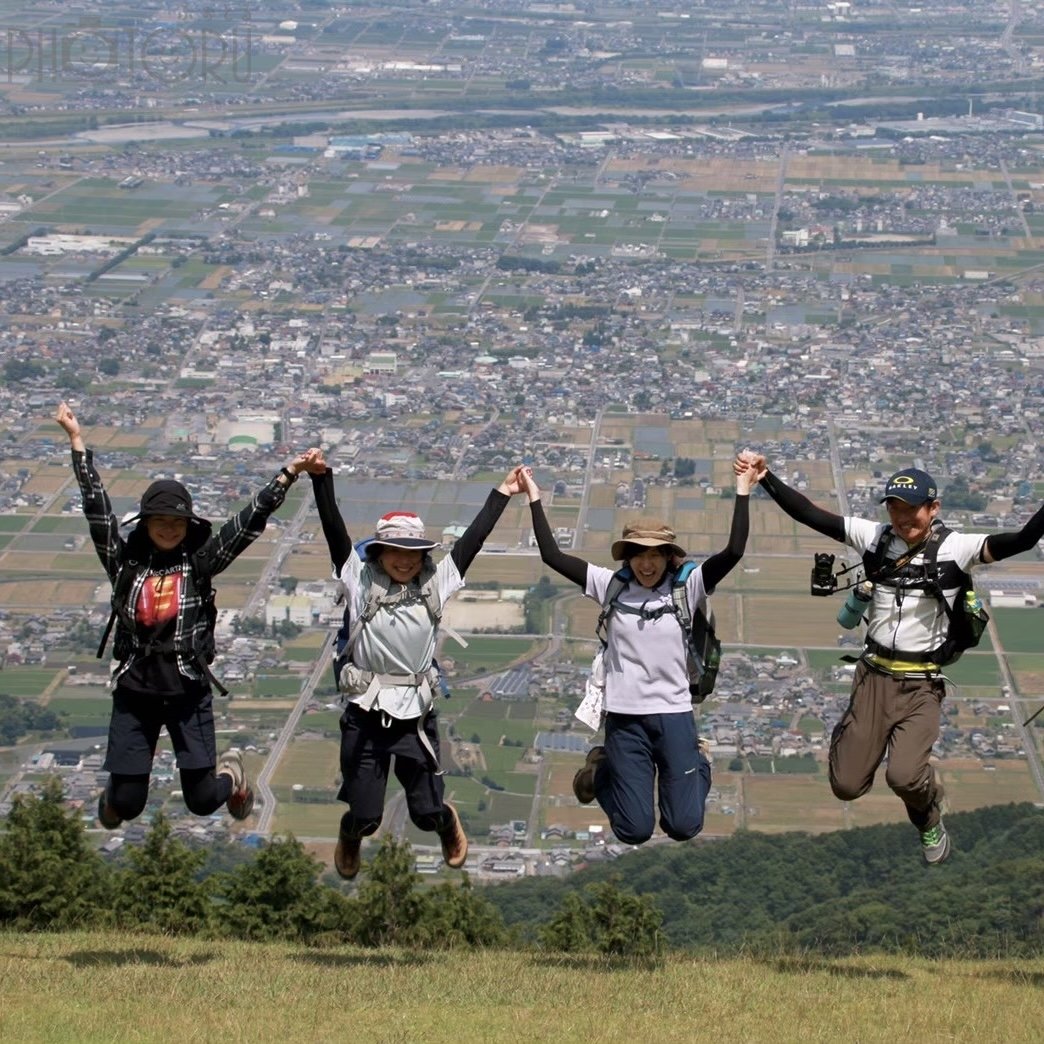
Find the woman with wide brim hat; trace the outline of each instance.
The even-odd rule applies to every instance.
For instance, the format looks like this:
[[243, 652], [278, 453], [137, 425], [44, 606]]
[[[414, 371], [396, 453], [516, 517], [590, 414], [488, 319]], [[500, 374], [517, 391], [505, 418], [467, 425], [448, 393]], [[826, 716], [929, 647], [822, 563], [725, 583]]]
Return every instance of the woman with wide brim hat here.
[[445, 796], [435, 704], [440, 686], [435, 658], [443, 605], [464, 586], [465, 574], [511, 498], [523, 489], [518, 467], [511, 470], [497, 489], [492, 489], [476, 517], [437, 565], [430, 554], [439, 544], [428, 536], [422, 519], [413, 512], [398, 510], [384, 514], [377, 522], [373, 536], [353, 546], [335, 499], [334, 474], [319, 454], [308, 466], [322, 525], [336, 576], [344, 588], [345, 612], [335, 654], [336, 684], [347, 702], [341, 720], [340, 764], [343, 781], [337, 798], [348, 805], [339, 826], [333, 866], [341, 877], [352, 880], [361, 868], [362, 840], [376, 831], [382, 821], [388, 777], [391, 770], [404, 788], [408, 812], [415, 827], [438, 834], [445, 864], [453, 869], [464, 866], [469, 845], [459, 813]]
[[[628, 521], [610, 550], [613, 560], [625, 563], [622, 571], [598, 566], [563, 551], [555, 539], [542, 508], [540, 491], [528, 468], [523, 475], [530, 502], [534, 531], [543, 563], [573, 582], [603, 609], [604, 645], [599, 667], [604, 673], [604, 745], [593, 746], [573, 781], [574, 795], [582, 805], [598, 800], [618, 841], [640, 845], [653, 835], [658, 804], [660, 828], [673, 840], [688, 840], [702, 830], [705, 804], [711, 781], [710, 760], [700, 751], [692, 707], [688, 663], [688, 637], [681, 629], [674, 588], [685, 553], [674, 530], [665, 520], [644, 516]], [[751, 474], [737, 476], [732, 526], [727, 546], [677, 580], [688, 606], [706, 610], [706, 597], [741, 559], [747, 541]]]

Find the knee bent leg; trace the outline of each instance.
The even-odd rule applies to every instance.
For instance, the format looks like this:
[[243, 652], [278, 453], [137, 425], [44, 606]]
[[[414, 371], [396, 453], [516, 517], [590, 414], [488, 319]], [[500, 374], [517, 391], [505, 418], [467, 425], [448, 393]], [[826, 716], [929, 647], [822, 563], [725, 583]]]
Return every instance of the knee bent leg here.
[[419, 815], [410, 814], [411, 821], [419, 830], [427, 832], [438, 832], [447, 828], [450, 823], [445, 821], [452, 818], [444, 816], [442, 812]]
[[123, 777], [111, 776], [106, 791], [106, 798], [109, 808], [124, 820], [134, 820], [144, 811], [148, 796], [149, 776], [137, 777]]
[[613, 833], [621, 843], [631, 845], [639, 845], [649, 840], [652, 835], [652, 829], [635, 829], [627, 825], [617, 825], [609, 823]]
[[911, 772], [902, 770], [894, 771], [890, 766], [886, 773], [885, 779], [889, 788], [898, 794], [913, 794], [927, 790], [930, 786], [931, 780], [930, 771]]
[[831, 777], [830, 782], [831, 789], [835, 797], [844, 801], [851, 801], [856, 799], [866, 792], [865, 789], [855, 787], [843, 781]]
[[675, 827], [669, 827], [660, 824], [664, 831], [672, 840], [681, 842], [689, 840], [698, 835], [701, 832], [703, 825], [702, 821], [691, 826]]
[[379, 827], [384, 817], [380, 816], [373, 818], [357, 818], [350, 810], [342, 816], [340, 823], [340, 831], [348, 837], [360, 838], [372, 835]]
[[126, 821], [132, 820], [140, 816], [144, 810], [147, 800], [147, 795], [139, 799], [132, 800], [112, 798], [108, 801], [109, 807], [122, 819]]

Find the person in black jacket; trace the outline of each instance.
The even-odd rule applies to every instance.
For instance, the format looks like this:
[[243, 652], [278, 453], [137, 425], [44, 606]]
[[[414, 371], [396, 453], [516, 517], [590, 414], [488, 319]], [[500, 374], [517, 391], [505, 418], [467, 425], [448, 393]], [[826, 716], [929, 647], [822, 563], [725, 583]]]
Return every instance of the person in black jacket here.
[[69, 436], [73, 467], [95, 549], [113, 587], [113, 703], [104, 768], [111, 774], [98, 802], [98, 820], [108, 830], [140, 815], [146, 805], [151, 768], [160, 731], [165, 725], [175, 751], [185, 804], [194, 815], [207, 816], [223, 805], [236, 820], [248, 818], [255, 799], [238, 750], [232, 749], [217, 757], [211, 685], [217, 682], [208, 666], [214, 655], [214, 622], [210, 579], [228, 567], [264, 530], [268, 516], [277, 509], [308, 458], [302, 455], [282, 470], [214, 534], [211, 523], [194, 513], [190, 493], [173, 478], [153, 481], [143, 494], [137, 514], [124, 521], [138, 523], [124, 539], [74, 412], [64, 401], [58, 407], [54, 418]]
[[410, 511], [391, 511], [378, 520], [373, 537], [355, 551], [336, 503], [332, 470], [314, 456], [307, 465], [335, 575], [342, 583], [352, 626], [337, 684], [347, 703], [340, 722], [342, 783], [338, 797], [350, 806], [341, 819], [334, 860], [335, 870], [349, 880], [360, 870], [362, 839], [374, 833], [381, 823], [388, 777], [393, 757], [395, 776], [403, 786], [410, 818], [419, 829], [438, 833], [446, 865], [459, 869], [466, 861], [468, 842], [455, 807], [445, 799], [434, 698], [439, 686], [434, 659], [443, 604], [464, 586], [464, 576], [512, 496], [523, 489], [518, 467], [511, 470], [497, 489], [492, 490], [476, 517], [437, 566], [429, 553], [439, 545], [427, 537], [422, 519]]

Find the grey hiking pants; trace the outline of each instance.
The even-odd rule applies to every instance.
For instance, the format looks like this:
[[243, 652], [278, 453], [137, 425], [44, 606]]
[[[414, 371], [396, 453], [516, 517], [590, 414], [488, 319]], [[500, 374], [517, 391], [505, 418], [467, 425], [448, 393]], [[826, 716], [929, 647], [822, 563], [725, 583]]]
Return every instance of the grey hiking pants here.
[[856, 667], [849, 706], [833, 732], [829, 753], [829, 775], [833, 794], [843, 800], [854, 800], [871, 790], [877, 768], [887, 754], [886, 783], [904, 803], [910, 820], [921, 832], [934, 827], [940, 818], [943, 789], [929, 761], [931, 749], [939, 734], [942, 702], [945, 692], [945, 681], [940, 677], [915, 677], [891, 674], [871, 668], [861, 660]]

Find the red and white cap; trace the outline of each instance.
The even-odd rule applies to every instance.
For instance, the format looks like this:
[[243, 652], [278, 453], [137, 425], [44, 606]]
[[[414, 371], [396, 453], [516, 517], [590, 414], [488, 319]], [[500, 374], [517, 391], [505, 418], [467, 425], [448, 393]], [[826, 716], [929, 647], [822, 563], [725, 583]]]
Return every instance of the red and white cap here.
[[414, 550], [431, 550], [439, 544], [426, 538], [424, 523], [419, 516], [412, 512], [392, 511], [379, 518], [373, 538], [368, 543], [368, 547], [379, 546], [388, 546]]

